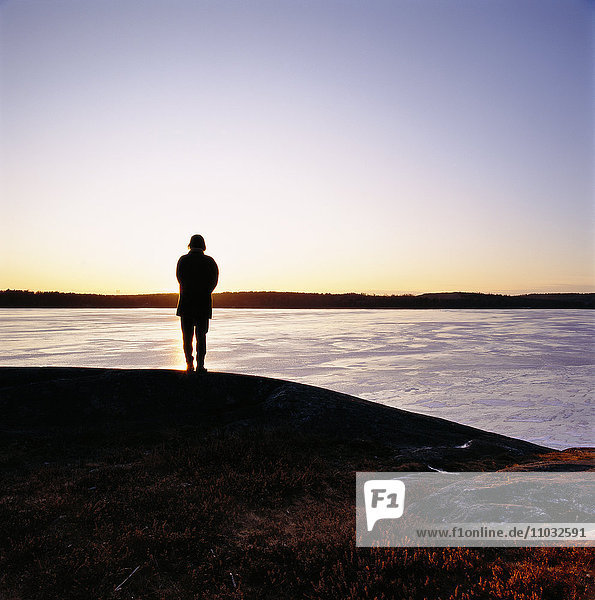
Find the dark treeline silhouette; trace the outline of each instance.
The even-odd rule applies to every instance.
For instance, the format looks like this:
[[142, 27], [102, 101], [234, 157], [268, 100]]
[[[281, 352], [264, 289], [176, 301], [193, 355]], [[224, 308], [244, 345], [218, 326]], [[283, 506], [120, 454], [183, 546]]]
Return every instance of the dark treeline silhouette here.
[[47, 308], [176, 308], [178, 294], [165, 293], [159, 294], [124, 295], [112, 295], [90, 294], [55, 292], [36, 292], [17, 290], [0, 291], [0, 307]]
[[[215, 308], [259, 308], [282, 309], [336, 308], [429, 309], [444, 308], [501, 309], [512, 308], [535, 309], [595, 309], [595, 294], [587, 293], [504, 295], [461, 292], [432, 293], [417, 295], [395, 295], [387, 296], [350, 293], [345, 294], [286, 292], [263, 292], [226, 292], [213, 294], [213, 304]], [[176, 308], [179, 294], [171, 293], [128, 295], [109, 295], [54, 292], [35, 292], [19, 290], [0, 290], [0, 307], [29, 308]]]

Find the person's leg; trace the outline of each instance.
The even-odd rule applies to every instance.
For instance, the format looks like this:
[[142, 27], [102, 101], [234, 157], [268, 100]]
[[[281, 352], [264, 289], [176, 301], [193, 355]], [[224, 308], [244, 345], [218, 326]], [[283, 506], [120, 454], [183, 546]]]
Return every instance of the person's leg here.
[[206, 334], [208, 330], [208, 318], [205, 321], [197, 323], [196, 328], [197, 350], [197, 369], [204, 370], [204, 364], [206, 353]]
[[182, 316], [181, 319], [181, 326], [183, 338], [183, 347], [187, 365], [187, 370], [193, 370], [193, 347], [194, 325], [193, 320]]
[[202, 369], [204, 368], [204, 364], [206, 353], [206, 333], [199, 332], [197, 328], [197, 368]]

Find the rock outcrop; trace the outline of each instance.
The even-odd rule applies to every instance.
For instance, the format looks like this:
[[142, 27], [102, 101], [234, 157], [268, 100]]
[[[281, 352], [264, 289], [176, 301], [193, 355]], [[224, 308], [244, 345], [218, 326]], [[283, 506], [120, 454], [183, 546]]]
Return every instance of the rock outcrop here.
[[445, 420], [396, 409], [329, 390], [270, 378], [222, 373], [190, 374], [181, 371], [78, 368], [0, 368], [0, 431], [14, 435], [66, 429], [85, 430], [151, 429], [187, 425], [232, 428], [261, 428], [296, 431], [332, 439], [376, 442], [414, 460], [423, 456], [424, 461], [451, 459], [461, 460], [508, 454], [512, 463], [518, 458], [541, 454], [551, 449]]

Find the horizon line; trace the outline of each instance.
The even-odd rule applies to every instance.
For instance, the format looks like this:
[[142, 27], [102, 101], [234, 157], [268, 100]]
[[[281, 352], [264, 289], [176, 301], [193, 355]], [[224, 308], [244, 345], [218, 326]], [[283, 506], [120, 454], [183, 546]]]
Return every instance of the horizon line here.
[[[228, 290], [217, 292], [213, 292], [212, 295], [229, 294], [291, 294], [314, 295], [333, 295], [337, 296], [348, 295], [353, 295], [377, 297], [406, 296], [420, 296], [436, 294], [476, 294], [485, 295], [508, 296], [541, 295], [594, 295], [595, 291], [586, 292], [572, 291], [554, 292], [550, 291], [546, 292], [526, 291], [498, 292], [465, 291], [459, 290], [438, 291], [426, 292], [394, 292], [386, 293], [364, 292], [317, 292], [295, 291], [257, 290], [244, 290], [232, 291]], [[176, 295], [180, 292], [144, 292], [130, 293], [80, 292], [52, 290], [29, 290], [8, 288], [0, 290], [0, 293], [12, 292], [17, 293], [50, 294], [86, 295], [101, 296], [119, 296], [123, 297], [140, 296]]]

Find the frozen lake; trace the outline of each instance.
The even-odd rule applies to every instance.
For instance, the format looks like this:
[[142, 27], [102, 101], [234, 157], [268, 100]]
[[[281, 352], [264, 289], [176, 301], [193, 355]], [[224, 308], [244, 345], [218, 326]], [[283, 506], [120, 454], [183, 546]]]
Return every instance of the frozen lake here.
[[[216, 309], [208, 338], [207, 368], [212, 370], [269, 376], [325, 387], [403, 409], [436, 416], [556, 448], [593, 445], [592, 408], [595, 349], [593, 331], [595, 312], [575, 310], [264, 310]], [[141, 368], [185, 368], [178, 320], [173, 309], [0, 309], [2, 345], [0, 352], [0, 366], [75, 366]]]

